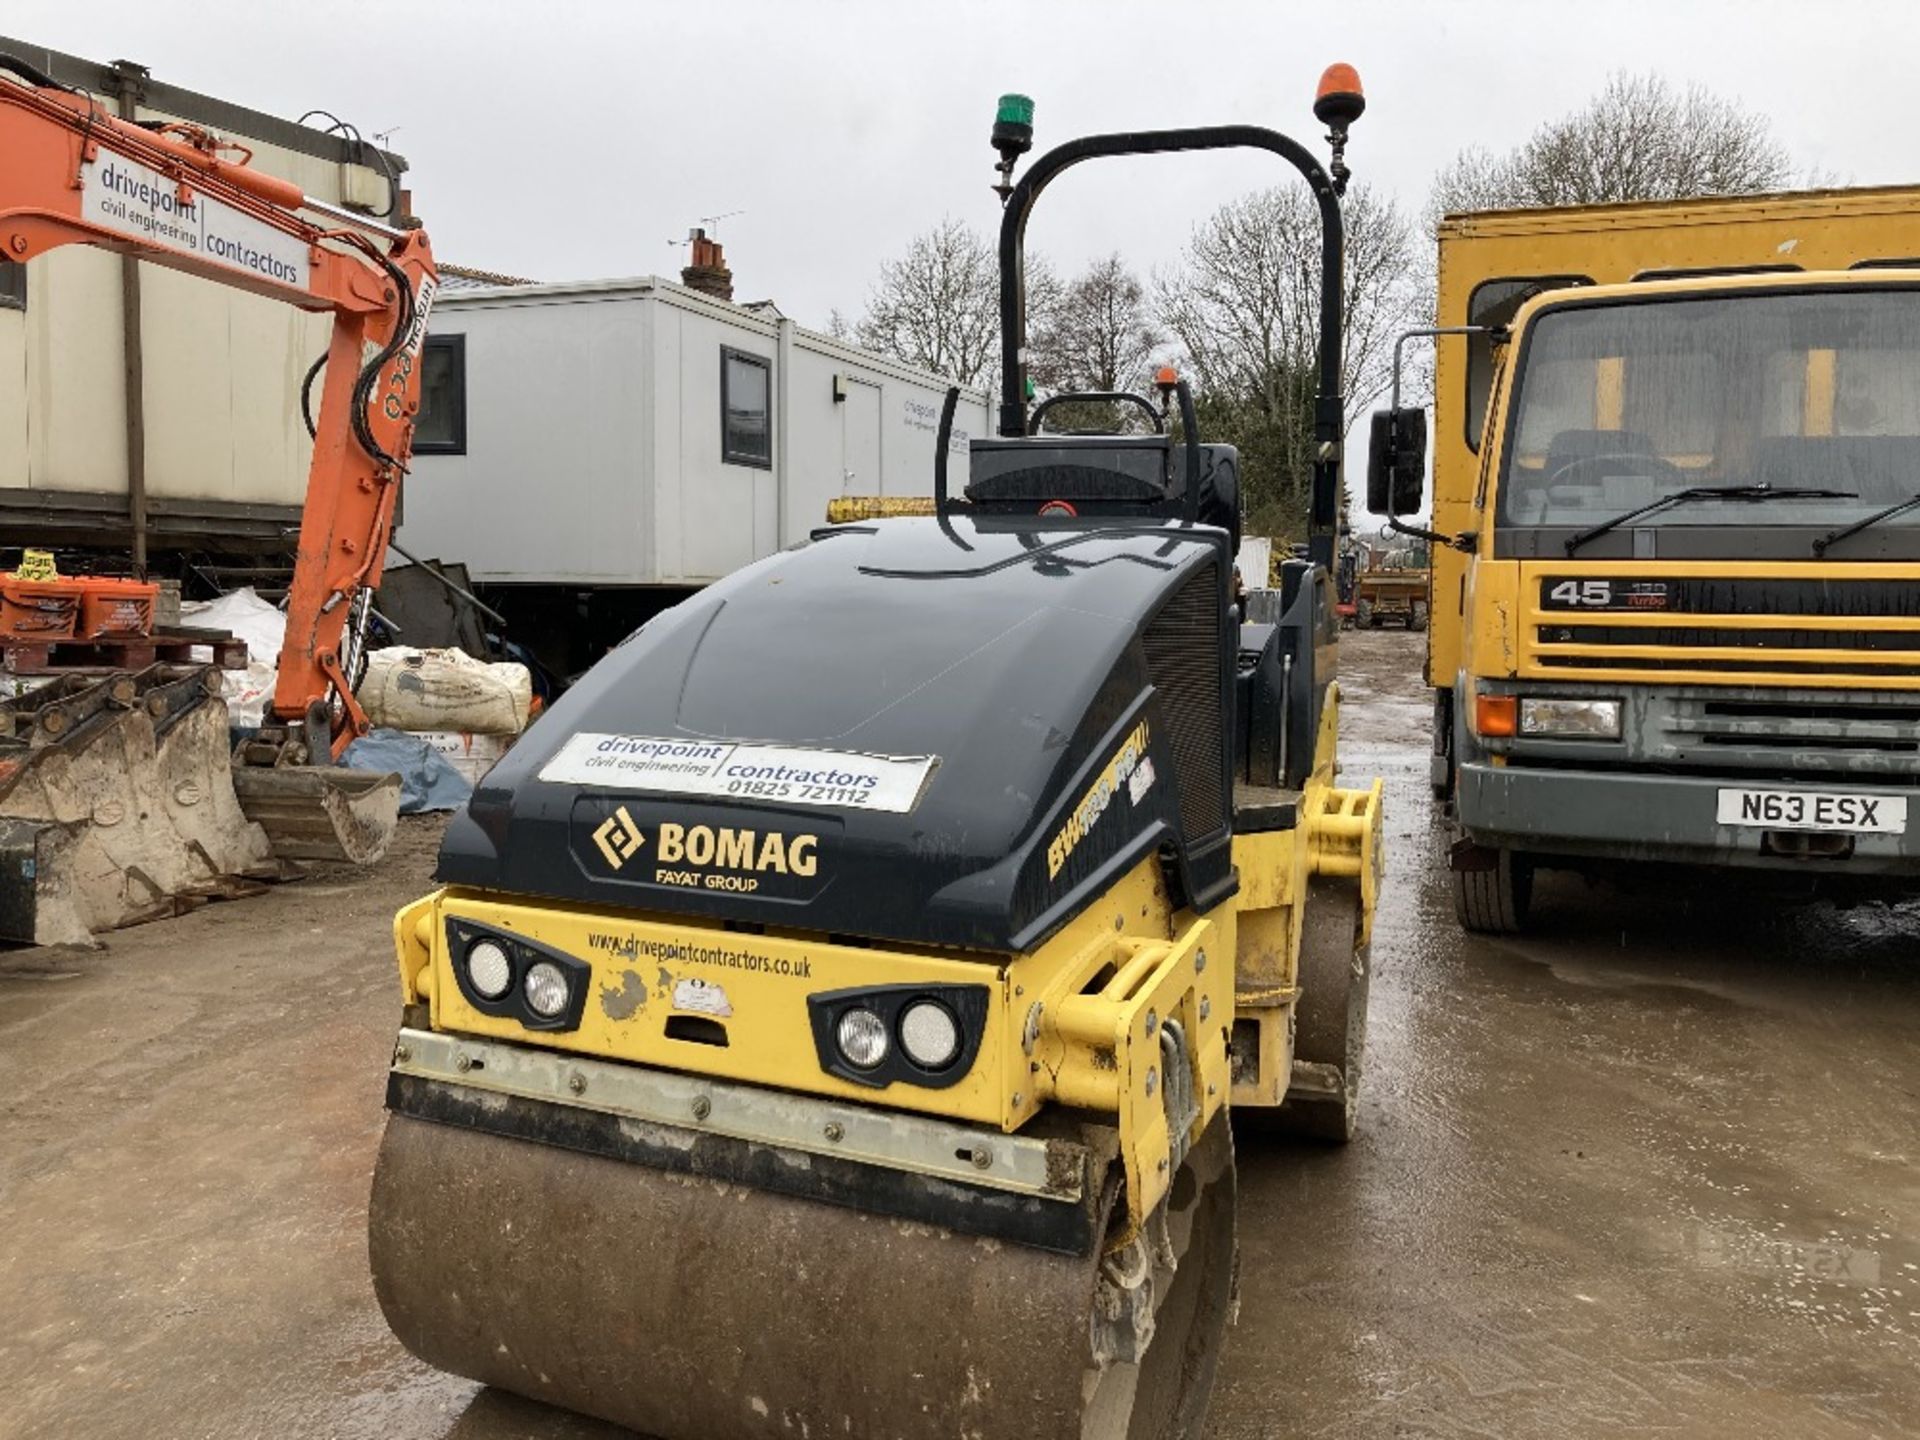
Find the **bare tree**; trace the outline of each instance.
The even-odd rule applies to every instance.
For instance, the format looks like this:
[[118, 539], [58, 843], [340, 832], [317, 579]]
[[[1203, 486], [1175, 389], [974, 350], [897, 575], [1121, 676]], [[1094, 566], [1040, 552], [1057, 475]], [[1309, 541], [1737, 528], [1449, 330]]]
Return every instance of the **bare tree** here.
[[[1239, 445], [1250, 526], [1257, 532], [1296, 536], [1304, 524], [1314, 455], [1313, 408], [1316, 391], [1321, 269], [1321, 236], [1318, 206], [1306, 189], [1294, 186], [1263, 191], [1225, 205], [1195, 230], [1180, 268], [1157, 279], [1159, 311], [1197, 385], [1203, 432]], [[1414, 226], [1393, 201], [1361, 185], [1351, 189], [1343, 205], [1346, 237], [1344, 277], [1345, 327], [1341, 372], [1348, 426], [1380, 398], [1390, 384], [1393, 341], [1402, 330], [1424, 322], [1428, 269]]]
[[1616, 73], [1584, 108], [1543, 126], [1515, 149], [1498, 155], [1476, 147], [1462, 152], [1436, 177], [1429, 209], [1430, 224], [1446, 213], [1476, 209], [1535, 207], [1749, 193], [1779, 189], [1793, 182], [1795, 172], [1790, 153], [1773, 135], [1767, 119], [1696, 85], [1679, 91], [1659, 75]]
[[[1000, 351], [999, 278], [996, 248], [964, 221], [949, 217], [912, 240], [904, 256], [883, 265], [870, 295], [867, 311], [850, 329], [858, 344], [972, 388], [990, 384], [996, 378]], [[1026, 270], [1030, 331], [1045, 323], [1058, 298], [1059, 286], [1043, 256], [1028, 256]]]
[[950, 216], [911, 242], [905, 255], [882, 266], [865, 314], [853, 329], [860, 345], [971, 387], [982, 382], [995, 358], [998, 336], [997, 269], [994, 252], [982, 236], [963, 222]]
[[1145, 386], [1153, 354], [1165, 341], [1141, 280], [1116, 253], [1092, 262], [1080, 276], [1062, 287], [1058, 299], [1031, 328], [1031, 371], [1037, 384], [1058, 391], [1074, 390], [1135, 391]]

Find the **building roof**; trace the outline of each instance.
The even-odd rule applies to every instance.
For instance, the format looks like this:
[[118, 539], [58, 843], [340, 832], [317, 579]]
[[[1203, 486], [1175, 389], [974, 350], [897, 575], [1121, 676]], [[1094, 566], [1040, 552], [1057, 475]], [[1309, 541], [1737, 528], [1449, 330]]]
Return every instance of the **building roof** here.
[[437, 268], [444, 290], [457, 290], [525, 286], [539, 283], [531, 279], [459, 265], [440, 263]]

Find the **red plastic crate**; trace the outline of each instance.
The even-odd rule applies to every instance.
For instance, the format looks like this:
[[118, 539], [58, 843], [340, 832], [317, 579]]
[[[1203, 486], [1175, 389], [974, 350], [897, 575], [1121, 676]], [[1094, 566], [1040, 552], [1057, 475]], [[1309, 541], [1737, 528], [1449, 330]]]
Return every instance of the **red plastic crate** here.
[[73, 580], [32, 581], [19, 579], [10, 574], [0, 574], [0, 639], [39, 640], [46, 641], [71, 639], [76, 635], [83, 593], [81, 582]]
[[148, 635], [153, 629], [159, 589], [158, 584], [123, 578], [85, 577], [76, 581], [82, 592], [77, 634], [82, 639], [92, 639], [107, 636]]

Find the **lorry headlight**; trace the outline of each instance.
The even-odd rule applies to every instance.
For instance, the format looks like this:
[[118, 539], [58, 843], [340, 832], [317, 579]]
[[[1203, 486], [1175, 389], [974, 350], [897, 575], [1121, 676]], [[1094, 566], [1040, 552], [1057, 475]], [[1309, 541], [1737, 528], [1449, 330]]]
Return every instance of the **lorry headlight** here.
[[1621, 701], [1617, 699], [1586, 699], [1566, 697], [1522, 697], [1519, 702], [1519, 735], [1570, 738], [1617, 739], [1621, 734]]
[[873, 1069], [886, 1057], [889, 1045], [886, 1025], [877, 1014], [867, 1008], [853, 1008], [842, 1014], [837, 1027], [837, 1040], [841, 1053], [849, 1063], [862, 1069]]
[[527, 1005], [539, 1016], [550, 1019], [560, 1015], [567, 1007], [570, 996], [566, 978], [558, 966], [548, 961], [539, 961], [529, 968], [523, 988]]

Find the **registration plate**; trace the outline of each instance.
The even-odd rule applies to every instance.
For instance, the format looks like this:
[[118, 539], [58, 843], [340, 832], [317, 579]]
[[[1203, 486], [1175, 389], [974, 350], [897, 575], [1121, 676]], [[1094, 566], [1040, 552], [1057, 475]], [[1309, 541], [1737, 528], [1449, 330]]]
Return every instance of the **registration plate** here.
[[1881, 794], [1721, 788], [1718, 792], [1717, 820], [1722, 825], [1777, 829], [1837, 832], [1902, 834], [1906, 831], [1907, 797]]

